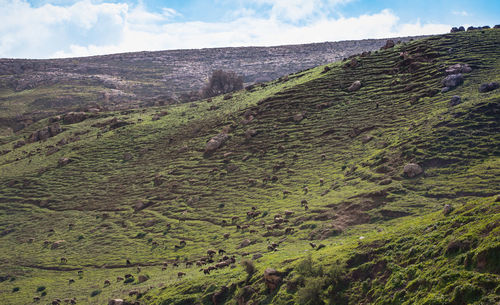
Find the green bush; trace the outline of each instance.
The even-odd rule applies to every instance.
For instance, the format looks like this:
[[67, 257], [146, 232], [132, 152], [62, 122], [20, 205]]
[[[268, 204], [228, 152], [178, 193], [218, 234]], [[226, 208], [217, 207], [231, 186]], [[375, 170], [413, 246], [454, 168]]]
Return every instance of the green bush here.
[[47, 288], [44, 286], [40, 286], [36, 288], [38, 289], [35, 291], [39, 292], [43, 291]]
[[324, 279], [320, 277], [316, 278], [306, 278], [305, 282], [305, 286], [300, 288], [297, 292], [297, 303], [304, 305], [323, 305], [324, 303], [321, 296], [323, 291]]
[[101, 290], [95, 290], [91, 292], [90, 296], [92, 297], [96, 296], [101, 293]]

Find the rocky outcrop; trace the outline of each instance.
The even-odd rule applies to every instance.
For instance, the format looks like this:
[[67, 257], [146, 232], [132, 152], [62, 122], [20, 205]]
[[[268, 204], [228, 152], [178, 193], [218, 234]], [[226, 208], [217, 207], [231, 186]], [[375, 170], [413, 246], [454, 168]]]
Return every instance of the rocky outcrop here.
[[68, 112], [63, 116], [63, 120], [64, 124], [72, 124], [81, 122], [88, 118], [88, 115], [84, 112]]
[[54, 136], [62, 132], [62, 129], [58, 123], [55, 123], [51, 125], [43, 128], [32, 133], [28, 139], [28, 142], [33, 142], [42, 141]]
[[282, 280], [281, 275], [281, 273], [272, 268], [267, 268], [264, 272], [264, 276], [263, 276], [266, 286], [271, 293], [276, 290], [276, 288], [280, 285]]

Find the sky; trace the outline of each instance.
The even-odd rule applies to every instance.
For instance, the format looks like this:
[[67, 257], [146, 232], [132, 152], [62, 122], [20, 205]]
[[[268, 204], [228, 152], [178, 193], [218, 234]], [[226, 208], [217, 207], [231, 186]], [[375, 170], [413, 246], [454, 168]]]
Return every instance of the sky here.
[[77, 0], [0, 0], [0, 58], [47, 58], [74, 57], [140, 51], [247, 46], [268, 46], [305, 43], [446, 33], [453, 26], [465, 26], [494, 25], [500, 23], [500, 1], [488, 0], [451, 0], [447, 1], [433, 0], [406, 1], [402, 0], [209, 0]]

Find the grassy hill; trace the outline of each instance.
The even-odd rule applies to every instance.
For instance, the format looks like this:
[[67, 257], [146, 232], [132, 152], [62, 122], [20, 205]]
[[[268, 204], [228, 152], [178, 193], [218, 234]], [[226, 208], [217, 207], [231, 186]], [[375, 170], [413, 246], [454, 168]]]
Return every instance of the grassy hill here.
[[[361, 40], [267, 47], [212, 48], [206, 49], [157, 51], [153, 52], [137, 52], [76, 58], [37, 60], [35, 59], [0, 59], [0, 144], [3, 136], [8, 136], [41, 119], [77, 109], [84, 110], [97, 107], [113, 110], [172, 104], [195, 100], [212, 72], [221, 69], [235, 72], [243, 77], [245, 84], [269, 81], [285, 75], [331, 62], [362, 52], [379, 49], [385, 43], [386, 39], [366, 39]], [[409, 41], [413, 37], [404, 37], [393, 40]]]
[[[148, 304], [497, 304], [500, 300], [500, 89], [480, 93], [480, 84], [498, 81], [500, 65], [500, 29], [489, 29], [436, 36], [304, 71], [227, 96], [180, 105], [122, 111], [80, 114], [82, 121], [66, 117], [41, 120], [20, 132], [0, 148], [0, 292], [4, 304], [43, 304], [75, 297], [77, 304], [107, 304], [111, 298], [126, 298], [130, 303]], [[451, 66], [464, 77], [455, 88], [442, 93]], [[18, 146], [19, 141], [45, 132], [50, 125], [50, 137]]]

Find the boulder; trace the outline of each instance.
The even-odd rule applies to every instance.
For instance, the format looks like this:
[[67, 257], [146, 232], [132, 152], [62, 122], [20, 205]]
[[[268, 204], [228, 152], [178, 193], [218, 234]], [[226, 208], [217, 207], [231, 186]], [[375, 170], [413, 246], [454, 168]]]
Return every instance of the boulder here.
[[264, 272], [264, 281], [266, 285], [270, 292], [272, 292], [280, 285], [282, 278], [281, 280], [281, 275], [279, 272], [272, 268], [267, 268]]
[[66, 157], [62, 157], [64, 158], [60, 158], [58, 161], [58, 165], [61, 166], [67, 165], [67, 164], [71, 162], [71, 159], [70, 159]]
[[144, 275], [139, 275], [138, 280], [139, 283], [142, 283], [148, 280], [149, 278], [148, 276]]
[[257, 131], [254, 129], [250, 129], [245, 132], [245, 137], [246, 139], [250, 139], [251, 138], [257, 134]]
[[358, 80], [354, 82], [348, 87], [348, 91], [352, 92], [355, 91], [359, 90], [360, 89], [362, 85], [360, 81]]
[[299, 122], [302, 121], [304, 119], [304, 115], [306, 114], [302, 113], [297, 113], [299, 114], [295, 114], [293, 117], [293, 119], [295, 122]]
[[222, 132], [210, 139], [207, 143], [205, 149], [205, 153], [211, 153], [218, 149], [221, 146], [229, 139], [229, 135], [226, 133]]
[[453, 106], [451, 107], [461, 104], [462, 100], [461, 102], [461, 97], [456, 95], [452, 97], [449, 103], [449, 106]]
[[385, 44], [381, 49], [386, 49], [393, 48], [395, 46], [395, 42], [392, 40], [387, 40]]
[[404, 175], [408, 177], [408, 178], [412, 178], [419, 175], [423, 172], [423, 169], [418, 164], [414, 163], [409, 163], [405, 165], [403, 171]]
[[77, 123], [83, 121], [88, 118], [87, 114], [84, 112], [68, 112], [70, 113], [66, 113], [63, 117], [63, 122], [66, 124], [72, 124]]
[[460, 64], [456, 64], [449, 67], [445, 69], [446, 74], [450, 75], [451, 74], [468, 73], [472, 71], [472, 68], [467, 64], [462, 64], [458, 63]]
[[500, 88], [500, 84], [497, 82], [490, 82], [492, 83], [487, 83], [481, 84], [479, 88], [479, 92], [483, 93], [495, 90], [499, 88]]
[[248, 239], [243, 240], [240, 244], [240, 248], [246, 247], [250, 245], [251, 243], [252, 242]]
[[442, 84], [446, 87], [450, 88], [451, 89], [456, 87], [462, 84], [464, 80], [463, 76], [460, 72], [459, 74], [453, 74], [449, 75], [443, 79]]

